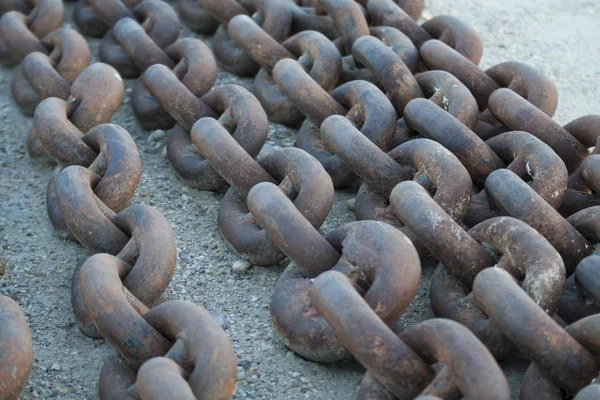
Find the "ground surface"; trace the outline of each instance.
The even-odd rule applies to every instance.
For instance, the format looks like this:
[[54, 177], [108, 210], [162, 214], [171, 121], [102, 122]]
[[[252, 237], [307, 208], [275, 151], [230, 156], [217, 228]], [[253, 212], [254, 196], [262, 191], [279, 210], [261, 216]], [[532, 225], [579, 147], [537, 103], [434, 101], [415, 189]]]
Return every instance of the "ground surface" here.
[[[254, 267], [242, 276], [232, 273], [231, 266], [238, 258], [223, 241], [216, 224], [216, 214], [222, 194], [192, 190], [178, 180], [163, 154], [166, 138], [148, 142], [149, 133], [141, 130], [134, 119], [129, 100], [132, 83], [128, 81], [125, 102], [112, 121], [129, 130], [140, 150], [143, 166], [142, 180], [131, 202], [149, 204], [158, 208], [172, 225], [178, 249], [178, 268], [166, 295], [171, 299], [186, 299], [223, 314], [229, 323], [228, 334], [237, 352], [240, 369], [236, 398], [321, 399], [354, 399], [364, 369], [354, 362], [333, 365], [321, 365], [306, 361], [290, 352], [278, 341], [272, 329], [269, 313], [270, 295], [284, 265], [267, 268]], [[25, 150], [25, 137], [33, 121], [20, 113], [11, 98], [10, 83], [15, 69], [0, 68], [0, 256], [8, 260], [7, 271], [0, 279], [0, 292], [18, 301], [27, 316], [33, 336], [35, 360], [30, 380], [21, 398], [95, 399], [97, 379], [103, 360], [113, 352], [104, 341], [87, 339], [77, 328], [70, 304], [70, 281], [73, 268], [85, 253], [81, 245], [57, 239], [46, 216], [45, 191], [47, 183], [56, 170], [29, 160]], [[451, 14], [471, 24], [482, 36], [486, 51], [480, 66], [487, 68], [505, 60], [521, 60], [546, 73], [556, 84], [561, 98], [555, 120], [563, 124], [581, 115], [600, 112], [600, 44], [597, 40], [600, 35], [600, 3], [596, 1], [570, 0], [493, 1], [489, 0], [427, 0], [428, 15]], [[425, 269], [420, 291], [402, 321], [407, 325], [433, 317], [429, 307], [427, 284], [432, 270]], [[354, 195], [350, 192], [337, 191], [334, 210], [323, 227], [324, 233], [353, 218], [344, 203]], [[273, 126], [266, 151], [277, 146], [290, 146], [294, 132], [279, 126]], [[522, 359], [503, 364], [515, 396], [525, 363]], [[242, 80], [221, 71], [215, 86], [236, 82], [251, 88], [252, 80]], [[96, 53], [98, 41], [91, 41], [92, 50]]]

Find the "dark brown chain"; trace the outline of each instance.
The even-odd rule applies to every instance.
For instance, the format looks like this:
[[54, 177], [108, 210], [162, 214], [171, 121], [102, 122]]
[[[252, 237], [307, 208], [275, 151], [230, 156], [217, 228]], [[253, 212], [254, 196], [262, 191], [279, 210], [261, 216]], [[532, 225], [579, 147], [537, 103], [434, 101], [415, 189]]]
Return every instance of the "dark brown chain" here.
[[[62, 0], [0, 0], [0, 62], [20, 65], [12, 83], [13, 98], [25, 113], [34, 114], [34, 127], [26, 138], [29, 155], [66, 167], [48, 183], [47, 211], [58, 235], [78, 241], [94, 255], [79, 262], [72, 279], [72, 305], [81, 330], [88, 336], [106, 339], [120, 355], [104, 363], [99, 383], [100, 399], [229, 399], [235, 387], [236, 357], [232, 346], [220, 325], [199, 305], [161, 298], [176, 268], [176, 247], [169, 223], [155, 208], [129, 204], [141, 176], [141, 160], [135, 144], [125, 129], [109, 123], [124, 98], [122, 78], [139, 78], [132, 93], [132, 109], [143, 129], [170, 129], [166, 154], [178, 176], [193, 188], [216, 191], [229, 187], [219, 206], [218, 224], [224, 238], [241, 256], [258, 265], [272, 265], [286, 257], [291, 261], [275, 287], [270, 311], [275, 329], [287, 347], [311, 361], [328, 362], [355, 357], [367, 370], [357, 395], [360, 399], [417, 398], [510, 398], [508, 383], [496, 361], [520, 352], [533, 361], [522, 382], [521, 399], [598, 398], [600, 339], [600, 257], [593, 252], [600, 241], [600, 150], [590, 151], [600, 136], [600, 115], [583, 116], [562, 127], [552, 120], [559, 99], [555, 85], [541, 72], [514, 60], [482, 71], [478, 66], [484, 47], [477, 32], [454, 16], [437, 16], [419, 25], [423, 0], [181, 0], [179, 13], [161, 0], [77, 0], [73, 20], [84, 35], [101, 38], [98, 63], [90, 65], [90, 51], [81, 34], [61, 26], [64, 15]], [[0, 296], [0, 398], [16, 398], [25, 384], [33, 362], [31, 337], [22, 312], [12, 300]], [[430, 285], [431, 306], [436, 317], [400, 331], [394, 327], [418, 291], [422, 259], [439, 262]], [[318, 231], [331, 211], [335, 188], [358, 188], [354, 207], [356, 220], [323, 235]], [[295, 148], [280, 149], [261, 156], [271, 121], [299, 128]], [[232, 73], [254, 77], [254, 94], [236, 84], [214, 87], [217, 63]], [[212, 50], [199, 39], [179, 38], [180, 19], [194, 31], [213, 35]]]

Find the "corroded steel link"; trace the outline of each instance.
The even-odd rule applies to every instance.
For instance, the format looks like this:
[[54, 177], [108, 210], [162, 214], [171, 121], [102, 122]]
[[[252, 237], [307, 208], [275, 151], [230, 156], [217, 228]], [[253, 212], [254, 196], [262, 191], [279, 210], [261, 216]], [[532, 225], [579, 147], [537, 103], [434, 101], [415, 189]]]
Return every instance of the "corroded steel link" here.
[[[598, 185], [590, 179], [582, 175], [583, 171], [581, 165], [569, 176], [569, 187], [561, 205], [559, 211], [563, 216], [567, 217], [585, 208], [600, 205], [600, 194], [597, 189], [593, 189]], [[594, 148], [583, 163], [586, 163], [587, 158], [600, 154], [600, 146], [596, 146], [600, 136], [600, 115], [587, 115], [572, 121], [562, 128], [567, 131], [587, 148], [594, 147]], [[597, 171], [597, 162], [590, 161], [588, 168], [593, 167], [592, 170]], [[588, 169], [586, 173], [589, 178], [599, 174]]]
[[452, 274], [469, 285], [478, 273], [483, 269], [496, 264], [494, 258], [435, 202], [424, 188], [416, 182], [404, 181], [395, 186], [390, 196], [390, 202], [399, 218], [431, 252], [434, 256], [448, 268]]
[[66, 101], [71, 95], [71, 85], [81, 73], [90, 63], [91, 53], [85, 39], [77, 32], [69, 28], [62, 28], [51, 33], [41, 40], [42, 45], [50, 51], [49, 55], [39, 52], [30, 53], [22, 61], [20, 69], [15, 73], [11, 86], [13, 98], [22, 111], [28, 115], [33, 115], [36, 107], [42, 100], [51, 97], [56, 97]]
[[[420, 19], [422, 12], [424, 8], [424, 0], [394, 0], [394, 2], [398, 4], [403, 10], [407, 14], [414, 20], [417, 21]], [[357, 0], [357, 2], [366, 8], [369, 0]]]
[[575, 272], [575, 283], [582, 294], [593, 301], [596, 305], [600, 304], [600, 277], [598, 274], [598, 268], [600, 265], [600, 255], [592, 255], [582, 260], [579, 264]]
[[331, 40], [337, 38], [339, 34], [336, 30], [332, 19], [327, 15], [323, 15], [315, 9], [314, 5], [306, 6], [299, 6], [292, 2], [290, 2], [290, 6], [292, 13], [292, 24], [290, 34], [294, 34], [308, 30], [314, 30], [321, 33]]
[[242, 1], [230, 0], [198, 0], [202, 7], [221, 23], [226, 24], [234, 17], [237, 15], [250, 15], [250, 11], [240, 4]]
[[563, 127], [566, 130], [586, 147], [595, 147], [598, 139], [600, 138], [600, 115], [594, 114], [590, 114], [578, 118], [570, 122]]
[[320, 136], [318, 127], [328, 117], [332, 115], [345, 115], [371, 141], [382, 150], [387, 150], [395, 130], [396, 114], [393, 106], [385, 95], [374, 85], [366, 81], [354, 81], [346, 83], [329, 93], [315, 83], [296, 61], [285, 59], [276, 64], [273, 75], [275, 81], [281, 89], [307, 117], [300, 130], [297, 137], [296, 145], [317, 158], [323, 165], [332, 178], [336, 188], [347, 186], [356, 180], [356, 175], [345, 167], [342, 161], [329, 150]]
[[471, 290], [471, 286], [466, 285], [455, 276], [451, 274], [444, 264], [439, 264], [436, 269], [431, 279], [430, 294], [430, 301], [434, 315], [455, 320], [468, 328], [481, 340], [496, 359], [502, 360], [510, 357], [518, 350], [489, 317], [482, 310], [477, 303]]
[[[512, 218], [497, 218], [488, 220], [475, 227], [468, 233], [464, 230], [437, 206], [422, 187], [412, 182], [402, 182], [394, 189], [390, 200], [400, 218], [441, 263], [433, 277], [430, 291], [432, 308], [437, 316], [446, 317], [461, 322], [472, 330], [496, 357], [504, 358], [512, 353], [514, 349], [495, 324], [490, 321], [485, 314], [481, 312], [469, 294], [471, 282], [476, 274], [486, 268], [493, 266], [505, 268], [521, 280], [528, 295], [550, 314], [554, 313], [561, 295], [565, 277], [565, 268], [560, 256], [544, 238], [524, 223]], [[498, 261], [491, 255], [484, 245], [502, 254]]]
[[[479, 112], [475, 99], [466, 87], [457, 79], [452, 75], [444, 71], [428, 71], [415, 75], [415, 77], [425, 97], [442, 108], [468, 128], [472, 129], [476, 126]], [[406, 122], [403, 118], [398, 120], [396, 131], [392, 140], [391, 149], [415, 137], [420, 133], [411, 130], [406, 126]]]
[[352, 55], [356, 61], [370, 69], [389, 97], [397, 112], [401, 116], [406, 105], [410, 101], [415, 98], [424, 97], [422, 90], [408, 67], [394, 51], [381, 41], [373, 37], [365, 36], [355, 40], [352, 49]]
[[478, 33], [470, 26], [458, 19], [450, 15], [442, 15], [431, 18], [420, 26], [434, 38], [439, 40], [448, 45], [474, 63], [478, 65], [483, 53], [483, 43]]
[[[377, 316], [368, 306], [352, 286], [350, 281], [341, 274], [332, 271], [324, 273], [315, 280], [310, 292], [316, 307], [332, 327], [342, 342], [367, 369], [368, 373], [398, 398], [411, 398], [420, 392], [427, 391], [426, 385], [434, 380], [435, 375], [429, 365], [439, 362], [445, 366], [448, 377], [466, 398], [483, 398], [506, 399], [510, 398], [507, 381], [495, 360], [482, 343], [467, 329], [453, 321], [438, 319], [421, 322], [396, 336]], [[376, 346], [364, 344], [376, 342]]]
[[411, 39], [418, 49], [425, 43], [433, 39], [438, 39], [447, 44], [476, 64], [478, 64], [481, 58], [483, 50], [483, 45], [481, 39], [475, 30], [461, 21], [452, 16], [446, 15], [437, 16], [426, 22], [420, 26], [401, 8], [391, 0], [368, 0], [367, 9], [373, 25], [380, 26], [390, 26], [399, 30]]
[[506, 169], [501, 169], [491, 173], [485, 183], [486, 196], [496, 205], [508, 214], [525, 222], [536, 230], [550, 242], [562, 256], [568, 275], [572, 274], [578, 262], [592, 252], [592, 247], [588, 241], [551, 206], [526, 183], [513, 172]]
[[475, 64], [443, 42], [436, 40], [432, 40], [425, 43], [419, 50], [420, 57], [425, 66], [433, 70], [444, 70], [450, 73], [459, 79], [473, 94], [481, 110], [487, 109], [488, 99], [492, 92], [502, 87], [490, 77]]
[[99, 52], [100, 60], [113, 66], [124, 78], [136, 78], [153, 64], [163, 64], [173, 69], [175, 62], [162, 50], [176, 41], [179, 34], [180, 24], [177, 14], [168, 4], [158, 0], [146, 0], [133, 8], [132, 12], [135, 18], [123, 18], [119, 19], [101, 41]]
[[218, 27], [213, 39], [213, 50], [215, 57], [218, 62], [225, 70], [242, 77], [249, 77], [254, 75], [259, 71], [260, 67], [251, 57], [240, 48], [236, 41], [230, 38], [227, 32], [226, 25], [222, 24]]
[[[311, 284], [307, 288], [312, 307], [318, 307], [316, 310], [338, 340], [349, 349], [356, 358], [366, 367], [370, 374], [374, 375], [383, 385], [395, 395], [401, 398], [411, 398], [418, 394], [434, 376], [433, 371], [427, 363], [418, 356], [416, 352], [403, 342], [361, 297], [349, 279], [341, 273], [336, 271], [328, 271], [323, 273]], [[364, 343], [378, 343], [374, 346], [364, 346]], [[360, 330], [355, 329], [360, 326]]]
[[136, 382], [136, 390], [142, 399], [170, 399], [193, 400], [197, 399], [185, 378], [185, 371], [175, 362], [165, 357], [157, 357], [148, 361], [140, 368]]
[[[549, 376], [539, 365], [532, 363], [526, 372], [521, 389], [520, 398], [526, 400], [531, 400], [539, 398], [540, 394], [544, 394], [544, 398], [551, 400], [562, 400], [564, 398], [564, 393], [560, 388], [565, 386], [558, 381], [553, 376]], [[600, 353], [600, 343], [598, 340], [600, 329], [600, 318], [596, 315], [582, 319], [565, 328], [565, 331], [587, 350], [590, 353], [597, 358]], [[573, 399], [589, 400], [597, 398], [598, 389], [596, 384], [593, 384], [598, 378], [592, 380], [592, 384], [581, 389]]]
[[13, 300], [0, 294], [0, 398], [4, 400], [16, 400], [25, 386], [33, 364], [33, 352], [31, 334], [29, 327], [22, 310]]
[[200, 0], [204, 7], [216, 18], [222, 23], [214, 37], [214, 47], [215, 57], [225, 69], [238, 75], [245, 76], [252, 76], [258, 71], [260, 66], [229, 36], [227, 29], [228, 22], [236, 15], [249, 15], [255, 11], [256, 20], [263, 30], [277, 42], [281, 42], [287, 38], [291, 31], [293, 16], [294, 12], [289, 0], [248, 0], [238, 3], [233, 0], [227, 0], [225, 8], [220, 1], [210, 0]]
[[73, 19], [80, 32], [86, 36], [97, 38], [101, 38], [107, 33], [110, 28], [103, 22], [90, 5], [87, 0], [77, 0], [73, 13]]
[[[110, 220], [119, 230], [131, 238], [119, 253], [115, 256], [129, 265], [129, 272], [123, 282], [124, 287], [137, 299], [148, 307], [152, 307], [156, 304], [172, 278], [176, 265], [176, 248], [172, 231], [168, 223], [162, 214], [154, 208], [140, 205], [135, 205], [122, 210]], [[80, 271], [78, 267], [73, 275], [71, 291], [71, 303], [80, 328], [84, 334], [91, 337], [98, 338], [102, 337], [95, 327], [83, 302], [82, 292], [93, 288], [80, 286]]]
[[[210, 118], [201, 118], [192, 129], [192, 140], [199, 152], [205, 159], [204, 163], [209, 163], [216, 173], [221, 177], [219, 182], [226, 182], [245, 196], [252, 187], [259, 182], [272, 179], [254, 160], [265, 142], [267, 135], [267, 128], [261, 129], [260, 140], [252, 141], [251, 132], [247, 132], [248, 138], [238, 135], [237, 139], [228, 132], [227, 120], [220, 121]], [[249, 145], [256, 146], [250, 154], [245, 148]]]
[[127, 18], [133, 18], [133, 14], [132, 9], [140, 4], [143, 0], [85, 0], [91, 7], [102, 21], [108, 26], [112, 28], [120, 19]]
[[99, 38], [103, 37], [118, 20], [124, 18], [134, 18], [130, 10], [141, 2], [141, 0], [78, 0], [74, 11], [73, 18], [80, 31], [85, 35]]
[[194, 399], [208, 399], [225, 400], [231, 398], [235, 386], [237, 372], [235, 352], [224, 331], [208, 312], [198, 305], [184, 301], [170, 301], [160, 305], [144, 314], [141, 320], [153, 332], [159, 333], [172, 344], [168, 352], [161, 357], [159, 353], [141, 366], [136, 376], [132, 371], [110, 359], [103, 367], [99, 382], [100, 400], [115, 399], [187, 399], [186, 395]]
[[164, 65], [157, 64], [150, 67], [146, 71], [142, 76], [145, 86], [154, 98], [166, 111], [185, 131], [189, 131], [197, 120], [204, 117], [216, 117], [215, 113], [185, 86], [170, 68]]
[[522, 130], [532, 134], [550, 146], [561, 158], [565, 163], [569, 172], [573, 173], [589, 153], [587, 147], [574, 137], [566, 130], [553, 121], [549, 116], [515, 92], [508, 89], [498, 89], [489, 97], [489, 108], [494, 117], [513, 130]]
[[371, 24], [377, 26], [389, 26], [398, 29], [408, 37], [415, 45], [419, 49], [423, 43], [434, 38], [415, 21], [397, 4], [392, 0], [369, 0], [366, 7], [371, 20]]
[[469, 234], [476, 240], [502, 254], [495, 266], [506, 270], [520, 282], [523, 290], [549, 315], [553, 315], [558, 305], [566, 276], [565, 266], [559, 254], [544, 237], [522, 221], [508, 217], [502, 217], [485, 221], [469, 230]]
[[[600, 306], [592, 301], [580, 291], [580, 288], [576, 285], [575, 280], [576, 269], [575, 273], [566, 280], [563, 294], [560, 300], [557, 315], [566, 323], [572, 323], [591, 315], [600, 314]], [[586, 261], [591, 263], [596, 261], [596, 257], [593, 255], [585, 258], [582, 262]]]
[[[318, 229], [324, 221], [332, 207], [334, 195], [331, 179], [316, 159], [301, 150], [293, 148], [285, 148], [272, 153], [261, 159], [259, 165], [246, 155], [238, 159], [251, 168], [241, 176], [234, 178], [234, 170], [227, 171], [224, 177], [232, 184], [221, 203], [218, 215], [218, 225], [224, 237], [236, 251], [258, 265], [271, 265], [283, 258], [283, 254], [252, 214], [246, 204], [246, 190], [250, 191], [251, 187], [248, 183], [269, 182], [275, 184], [279, 182], [279, 188], [288, 196], [294, 199], [293, 203], [307, 222]], [[205, 153], [216, 169], [222, 170], [226, 159]], [[254, 170], [259, 170], [259, 174], [253, 176], [252, 180], [243, 182], [242, 178]], [[234, 141], [226, 147], [238, 147]], [[238, 155], [232, 152], [232, 159]]]
[[262, 105], [271, 121], [288, 125], [297, 125], [305, 118], [303, 113], [297, 109], [292, 100], [287, 97], [278, 87], [271, 76], [272, 70], [279, 61], [285, 58], [297, 59], [307, 69], [310, 76], [318, 85], [328, 92], [335, 88], [339, 80], [341, 68], [341, 57], [335, 45], [319, 32], [307, 31], [297, 34], [280, 44], [257, 25], [250, 17], [243, 15], [238, 15], [231, 20], [228, 25], [228, 34], [262, 67], [256, 76], [254, 84], [254, 93]]
[[[216, 64], [211, 51], [201, 40], [190, 38], [183, 38], [166, 48], [164, 52], [174, 63], [173, 74], [183, 84], [169, 89], [183, 91], [198, 98], [202, 96], [210, 90], [216, 78]], [[152, 96], [145, 84], [146, 78], [137, 81], [132, 92], [132, 108], [141, 126], [146, 130], [157, 129], [171, 129], [177, 121], [161, 105], [159, 101]], [[161, 83], [156, 81], [154, 90], [162, 91], [165, 89], [158, 87]]]
[[413, 99], [406, 107], [404, 111], [404, 119], [408, 128], [419, 133], [427, 138], [437, 141], [453, 153], [465, 166], [475, 183], [482, 185], [493, 171], [505, 167], [504, 163], [493, 150], [465, 125], [439, 106], [430, 101], [423, 99]]
[[[340, 256], [339, 252], [320, 235], [313, 224], [305, 218], [302, 214], [280, 189], [270, 182], [262, 182], [254, 186], [248, 195], [248, 209], [255, 217], [264, 230], [291, 260], [299, 271], [308, 276], [316, 276], [321, 272], [327, 270], [339, 260]], [[292, 243], [301, 243], [305, 245], [291, 246]], [[327, 197], [326, 202], [331, 200]]]
[[510, 61], [497, 64], [484, 72], [502, 87], [510, 89], [526, 99], [540, 110], [549, 116], [553, 116], [557, 107], [558, 101], [558, 92], [553, 82], [541, 72], [523, 63], [515, 61]]
[[[370, 27], [369, 31], [370, 35], [378, 39], [395, 54], [399, 57], [409, 71], [413, 72], [417, 69], [419, 62], [419, 58], [418, 51], [409, 38], [397, 29], [390, 27]], [[356, 57], [350, 55], [342, 58], [342, 69], [341, 82], [348, 82], [354, 80], [366, 80], [379, 86], [382, 86], [374, 71], [358, 63]], [[357, 51], [352, 49], [353, 54]]]
[[567, 187], [568, 176], [565, 164], [548, 145], [526, 132], [515, 131], [502, 134], [485, 142], [507, 165], [507, 168], [519, 176], [525, 181], [549, 204], [555, 209], [560, 205]]
[[[193, 97], [196, 102], [206, 109], [204, 113], [193, 114], [199, 118], [210, 117], [214, 116], [219, 118], [218, 122], [213, 120], [232, 141], [240, 145], [240, 151], [247, 154], [249, 158], [255, 158], [262, 148], [266, 140], [268, 132], [268, 122], [267, 117], [256, 98], [249, 92], [240, 86], [234, 85], [228, 85], [213, 90], [205, 95], [200, 100]], [[226, 186], [226, 182], [205, 157], [203, 151], [192, 137], [201, 125], [191, 130], [183, 125], [178, 125], [170, 133], [167, 144], [167, 156], [178, 175], [190, 186], [204, 190], [216, 190]], [[229, 152], [224, 152], [217, 155], [226, 159], [231, 160]], [[175, 103], [162, 103], [173, 107], [182, 105]], [[183, 122], [190, 123], [196, 122], [191, 119]], [[177, 114], [172, 114], [178, 120]], [[219, 147], [214, 143], [215, 149]], [[155, 93], [154, 86], [151, 90]]]
[[[123, 285], [123, 281], [132, 267], [122, 260], [109, 254], [96, 254], [88, 259], [82, 266], [79, 276], [83, 304], [94, 325], [105, 339], [111, 344], [124, 359], [133, 364], [138, 365], [154, 356], [165, 355], [171, 346], [170, 341], [148, 323], [142, 316], [148, 312], [148, 308], [130, 293]], [[128, 344], [135, 343], [135, 347]]]
[[482, 111], [487, 109], [490, 96], [494, 91], [500, 88], [507, 88], [517, 93], [543, 112], [550, 116], [554, 114], [558, 101], [558, 94], [555, 86], [545, 75], [533, 68], [523, 63], [512, 61], [499, 64], [489, 69], [484, 72], [474, 63], [446, 44], [440, 41], [433, 40], [424, 44], [419, 50], [420, 58], [429, 69], [442, 70], [449, 72], [461, 81], [472, 93]]
[[[507, 169], [515, 173], [524, 181], [552, 207], [556, 208], [561, 204], [567, 189], [567, 169], [563, 162], [550, 147], [532, 135], [526, 132], [515, 131], [501, 134], [490, 139], [486, 143], [507, 165]], [[468, 214], [463, 222], [468, 226], [472, 226], [487, 219], [504, 214], [487, 198], [485, 189], [471, 198], [471, 206]]]
[[93, 252], [109, 252], [115, 255], [126, 242], [126, 235], [110, 222], [116, 211], [123, 209], [134, 192], [141, 174], [141, 163], [135, 144], [126, 131], [118, 126], [106, 124], [98, 127], [85, 136], [86, 142], [99, 151], [98, 157], [87, 169], [80, 166], [67, 167], [56, 177], [56, 204], [52, 201], [48, 200], [48, 210], [53, 224], [58, 228], [62, 227], [62, 218], [68, 229], [77, 240]]
[[506, 399], [510, 398], [508, 383], [500, 368], [489, 351], [472, 332], [454, 321], [443, 319], [433, 319], [416, 324], [399, 334], [399, 338], [414, 350], [428, 363], [440, 362], [444, 367], [436, 377], [422, 393], [429, 395], [437, 394], [445, 399], [450, 385], [457, 388], [464, 397]]
[[186, 26], [193, 31], [202, 34], [213, 34], [219, 25], [219, 21], [214, 18], [208, 11], [204, 9], [198, 0], [179, 0], [179, 17]]
[[302, 112], [318, 126], [328, 117], [332, 115], [343, 115], [347, 113], [346, 109], [341, 105], [325, 90], [317, 84], [297, 61], [290, 59], [283, 59], [276, 64], [273, 70], [273, 79], [283, 93], [287, 95]]
[[[314, 361], [325, 362], [347, 358], [349, 354], [338, 342], [331, 329], [314, 309], [309, 297], [310, 279], [327, 270], [333, 269], [344, 273], [363, 289], [366, 301], [388, 325], [394, 324], [410, 303], [417, 290], [420, 273], [420, 263], [413, 245], [400, 232], [386, 224], [373, 221], [363, 221], [347, 224], [333, 231], [324, 238], [305, 220], [300, 212], [274, 184], [262, 183], [255, 186], [248, 195], [248, 207], [268, 234], [293, 262], [282, 275], [275, 289], [271, 309], [273, 323], [287, 346], [297, 353]], [[398, 260], [402, 260], [402, 268], [398, 268]]]
[[395, 0], [403, 10], [417, 22], [420, 18], [424, 8], [424, 0]]
[[62, 0], [36, 0], [28, 15], [26, 15], [19, 11], [10, 11], [2, 15], [0, 19], [0, 63], [8, 65], [11, 65], [21, 61], [29, 54], [35, 52], [42, 52], [47, 54], [49, 51], [40, 40], [63, 24], [64, 10]]
[[[561, 298], [558, 313], [561, 318], [568, 323], [570, 323], [591, 315], [600, 313], [600, 286], [598, 277], [596, 272], [600, 266], [600, 257], [595, 252], [591, 255], [583, 259], [578, 265], [574, 273], [567, 281], [565, 285], [565, 290]], [[570, 216], [567, 220], [575, 229], [591, 243], [596, 246], [600, 241], [600, 206], [593, 206], [580, 211]]]
[[[575, 338], [565, 331], [516, 284], [510, 274], [498, 268], [488, 268], [480, 273], [475, 280], [473, 290], [477, 302], [510, 340], [531, 360], [543, 369], [551, 378], [568, 392], [572, 394], [576, 393], [598, 376], [599, 366], [591, 353]], [[548, 343], [553, 343], [550, 350]]]
[[[391, 191], [400, 181], [413, 179], [435, 194], [434, 198], [455, 221], [460, 221], [465, 214], [469, 205], [472, 183], [468, 173], [460, 161], [441, 145], [428, 139], [416, 139], [399, 146], [386, 154], [363, 135], [345, 118], [338, 116], [332, 116], [323, 123], [321, 132], [323, 139], [337, 156], [341, 158], [347, 167], [364, 180], [356, 200], [356, 220], [380, 220], [396, 226], [401, 226], [388, 200]], [[411, 239], [414, 235], [405, 232]]]
[[31, 157], [36, 157], [48, 155], [61, 165], [89, 165], [96, 156], [80, 139], [82, 135], [99, 124], [108, 123], [122, 102], [124, 91], [122, 79], [114, 68], [102, 63], [95, 63], [86, 68], [75, 80], [71, 86], [70, 92], [71, 96], [67, 102], [57, 98], [49, 98], [44, 100], [38, 105], [34, 114], [34, 128], [28, 133], [27, 144], [28, 151]]
[[589, 155], [569, 178], [569, 185], [564, 200], [561, 204], [559, 211], [563, 216], [567, 217], [584, 209], [595, 206], [600, 205], [600, 146], [596, 145], [592, 154]]
[[26, 2], [25, 0], [2, 0], [0, 3], [0, 16], [7, 12], [12, 11], [18, 11], [24, 14], [28, 14], [30, 12], [31, 8]]
[[319, 0], [318, 5], [333, 19], [336, 29], [340, 34], [344, 49], [346, 54], [351, 54], [353, 44], [360, 36], [367, 36], [370, 34], [368, 25], [362, 8], [358, 3], [353, 0]]
[[[179, 364], [189, 366], [192, 371], [188, 382], [195, 394], [212, 398], [230, 398], [235, 384], [236, 368], [235, 353], [221, 327], [204, 309], [191, 303], [180, 301], [169, 301], [149, 310], [123, 286], [123, 280], [132, 267], [118, 258], [105, 254], [98, 254], [88, 259], [81, 269], [80, 276], [83, 302], [94, 324], [106, 340], [132, 365], [137, 366], [154, 357], [165, 356], [174, 360]], [[108, 371], [104, 367], [100, 379], [100, 399], [113, 398], [110, 393], [119, 387], [102, 378]]]
[[573, 226], [577, 231], [591, 243], [594, 245], [600, 244], [600, 206], [594, 206], [582, 210], [574, 214], [567, 218], [567, 222]]
[[142, 0], [78, 0], [73, 13], [73, 19], [78, 28], [84, 35], [94, 37], [101, 38], [122, 18], [134, 18], [133, 14], [131, 13], [131, 9], [139, 4]]

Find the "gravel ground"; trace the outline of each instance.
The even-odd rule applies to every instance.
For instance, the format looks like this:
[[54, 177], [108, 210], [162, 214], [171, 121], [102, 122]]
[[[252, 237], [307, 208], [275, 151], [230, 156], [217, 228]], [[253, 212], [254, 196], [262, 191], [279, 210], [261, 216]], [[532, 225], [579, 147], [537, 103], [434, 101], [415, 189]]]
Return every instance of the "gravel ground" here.
[[[224, 242], [215, 223], [218, 204], [223, 194], [190, 189], [176, 177], [164, 155], [165, 134], [142, 131], [133, 117], [129, 99], [133, 81], [126, 81], [126, 100], [112, 121], [129, 130], [139, 147], [143, 165], [142, 179], [132, 202], [152, 205], [163, 213], [173, 228], [178, 249], [178, 269], [166, 294], [168, 298], [190, 300], [225, 316], [229, 327], [227, 332], [237, 352], [239, 371], [236, 398], [339, 399], [355, 398], [364, 369], [356, 362], [321, 365], [307, 361], [286, 350], [273, 332], [269, 312], [270, 297], [275, 283], [285, 265], [250, 268], [244, 276], [233, 273], [232, 266], [239, 258]], [[10, 83], [15, 69], [0, 68], [0, 257], [8, 260], [6, 273], [0, 277], [0, 292], [16, 300], [25, 312], [32, 330], [35, 358], [32, 374], [21, 398], [97, 399], [97, 380], [102, 363], [113, 351], [104, 341], [89, 339], [78, 330], [70, 305], [70, 279], [77, 260], [87, 255], [81, 245], [57, 239], [46, 216], [45, 193], [47, 182], [59, 169], [32, 161], [26, 154], [25, 139], [33, 121], [19, 112], [10, 95]], [[600, 37], [600, 4], [596, 1], [568, 0], [497, 1], [485, 0], [427, 0], [427, 15], [452, 14], [469, 23], [482, 35], [485, 51], [481, 66], [486, 68], [506, 60], [519, 60], [543, 71], [556, 83], [560, 96], [556, 120], [563, 124], [579, 116], [600, 111], [600, 94], [596, 85], [600, 79], [600, 43], [593, 39]], [[418, 295], [401, 321], [406, 326], [431, 317], [427, 286], [433, 268], [426, 266]], [[352, 191], [337, 191], [334, 209], [321, 230], [326, 232], [354, 218], [345, 203], [354, 196]], [[266, 151], [292, 144], [294, 131], [272, 124]], [[503, 364], [515, 396], [526, 364], [525, 360], [517, 358]], [[215, 87], [234, 82], [250, 88], [253, 81], [240, 79], [220, 70]], [[99, 41], [90, 40], [94, 53]], [[68, 4], [69, 19], [72, 8]]]

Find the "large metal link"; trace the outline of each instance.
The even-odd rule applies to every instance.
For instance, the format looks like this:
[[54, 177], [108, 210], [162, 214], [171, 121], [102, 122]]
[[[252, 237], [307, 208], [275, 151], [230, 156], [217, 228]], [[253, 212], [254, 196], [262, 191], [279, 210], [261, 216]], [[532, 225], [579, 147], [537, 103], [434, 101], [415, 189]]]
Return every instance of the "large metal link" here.
[[[586, 400], [599, 397], [600, 311], [600, 215], [600, 149], [600, 115], [587, 115], [561, 127], [552, 119], [559, 101], [556, 86], [542, 72], [517, 61], [504, 62], [484, 71], [477, 66], [484, 51], [476, 30], [451, 15], [436, 16], [419, 25], [423, 0], [179, 0], [179, 17], [171, 5], [159, 0], [78, 0], [72, 17], [84, 36], [100, 37], [99, 63], [89, 65], [92, 54], [83, 36], [69, 28], [61, 28], [64, 12], [63, 0], [0, 0], [0, 63], [22, 63], [12, 79], [12, 96], [23, 112], [34, 116], [26, 147], [31, 157], [54, 161], [64, 168], [49, 183], [46, 196], [47, 213], [59, 236], [78, 241], [92, 254], [78, 263], [71, 281], [71, 301], [80, 330], [89, 337], [106, 339], [120, 356], [106, 360], [99, 377], [100, 399], [229, 399], [236, 390], [236, 354], [221, 325], [202, 307], [185, 301], [168, 301], [162, 297], [176, 269], [177, 249], [170, 225], [158, 209], [130, 203], [140, 180], [142, 159], [129, 132], [109, 122], [123, 101], [124, 78], [139, 78], [132, 89], [132, 109], [143, 130], [169, 129], [166, 154], [177, 175], [195, 189], [217, 191], [229, 187], [220, 202], [217, 223], [224, 238], [241, 257], [257, 265], [273, 265], [286, 257], [290, 262], [274, 287], [270, 313], [274, 328], [287, 347], [311, 361], [330, 362], [354, 357], [367, 369], [358, 392], [358, 399], [509, 399], [508, 383], [496, 361], [521, 352], [532, 362], [522, 381], [521, 399]], [[16, 399], [24, 387], [33, 363], [31, 336], [22, 310], [11, 300], [0, 295], [0, 399]], [[435, 318], [400, 330], [398, 322], [419, 290], [421, 261], [432, 258], [439, 263], [431, 278], [430, 299]], [[357, 221], [320, 231], [332, 208], [336, 188], [359, 189], [353, 206]], [[298, 128], [295, 146], [261, 154], [269, 135], [269, 121]], [[224, 70], [254, 78], [254, 94], [241, 86], [217, 83], [218, 62]], [[193, 31], [214, 36], [208, 46], [198, 38], [180, 38], [180, 19]]]

